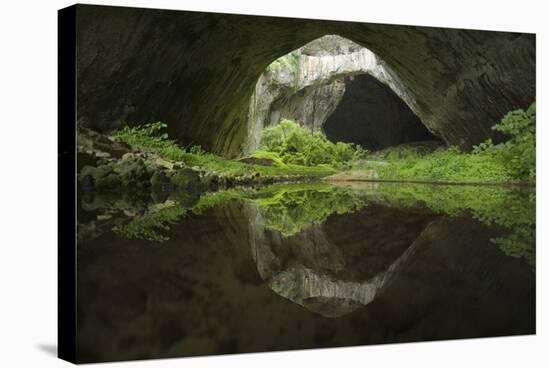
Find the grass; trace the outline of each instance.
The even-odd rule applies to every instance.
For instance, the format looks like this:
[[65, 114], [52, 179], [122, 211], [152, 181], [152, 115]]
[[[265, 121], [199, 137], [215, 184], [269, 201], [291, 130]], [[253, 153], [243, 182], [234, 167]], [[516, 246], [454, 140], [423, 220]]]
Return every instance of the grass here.
[[390, 153], [386, 161], [388, 165], [377, 165], [373, 163], [366, 162], [358, 168], [376, 170], [380, 179], [403, 180], [418, 180], [438, 182], [481, 183], [489, 183], [512, 182], [519, 181], [512, 174], [503, 161], [494, 156], [463, 153], [452, 147], [444, 151], [438, 151], [421, 156], [414, 152], [400, 152], [394, 155]]
[[434, 182], [477, 183], [493, 183], [536, 182], [536, 104], [532, 103], [526, 111], [520, 109], [508, 112], [492, 129], [506, 135], [508, 139], [504, 143], [495, 144], [489, 139], [474, 148], [471, 153], [462, 152], [454, 147], [422, 155], [415, 149], [395, 147], [387, 149], [384, 156], [388, 164], [374, 168], [371, 162], [364, 162], [355, 168], [364, 170], [373, 169], [377, 172], [379, 179], [402, 180], [418, 180]]
[[286, 164], [282, 163], [274, 166], [268, 166], [248, 164], [232, 160], [225, 159], [219, 156], [212, 154], [195, 155], [185, 153], [181, 159], [187, 166], [195, 166], [227, 176], [238, 176], [257, 173], [264, 177], [291, 176], [304, 176], [321, 177], [336, 173], [335, 169], [324, 165], [312, 166], [305, 166], [294, 164]]
[[181, 162], [190, 167], [198, 167], [206, 171], [214, 172], [219, 175], [233, 177], [258, 174], [264, 177], [295, 176], [304, 176], [321, 177], [333, 174], [337, 171], [328, 165], [306, 166], [295, 164], [286, 164], [281, 161], [272, 166], [249, 164], [228, 159], [203, 151], [198, 145], [186, 149], [180, 146], [173, 140], [168, 139], [167, 134], [161, 132], [166, 128], [166, 124], [158, 122], [136, 127], [126, 127], [113, 133], [113, 137], [138, 148], [150, 150], [163, 158]]

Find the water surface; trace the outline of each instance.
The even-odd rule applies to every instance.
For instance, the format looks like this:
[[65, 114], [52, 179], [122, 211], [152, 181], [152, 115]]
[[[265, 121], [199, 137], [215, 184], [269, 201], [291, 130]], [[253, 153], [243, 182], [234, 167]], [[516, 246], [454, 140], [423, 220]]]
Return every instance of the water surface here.
[[337, 186], [326, 184], [278, 184], [258, 189], [240, 189], [197, 195], [178, 193], [137, 196], [99, 195], [82, 197], [79, 208], [78, 279], [78, 351], [82, 362], [281, 350], [525, 334], [535, 333], [535, 190], [491, 187], [394, 184], [361, 184]]

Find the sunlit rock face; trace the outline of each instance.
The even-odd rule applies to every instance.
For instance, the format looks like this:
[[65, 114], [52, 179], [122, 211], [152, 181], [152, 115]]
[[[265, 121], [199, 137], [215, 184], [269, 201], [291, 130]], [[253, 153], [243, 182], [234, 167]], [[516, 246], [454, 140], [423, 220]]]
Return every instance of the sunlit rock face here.
[[527, 107], [535, 98], [535, 35], [527, 34], [405, 26], [281, 18], [77, 5], [77, 43], [78, 123], [104, 132], [125, 124], [136, 124], [160, 120], [168, 123], [170, 134], [182, 142], [200, 144], [207, 150], [230, 157], [241, 154], [247, 143], [250, 100], [259, 77], [272, 61], [322, 36], [337, 34], [371, 50], [399, 82], [405, 96], [400, 96], [428, 128], [447, 142], [467, 148], [495, 134], [490, 128], [509, 110]]
[[[372, 302], [379, 291], [384, 289], [401, 267], [416, 251], [415, 240], [435, 217], [433, 215], [408, 213], [395, 209], [374, 205], [347, 216], [332, 216], [323, 224], [314, 224], [307, 226], [297, 234], [286, 237], [275, 231], [264, 228], [261, 210], [250, 205], [245, 207], [248, 215], [252, 255], [261, 277], [275, 293], [325, 317], [340, 317]], [[353, 231], [345, 232], [347, 224], [353, 224]]]
[[335, 111], [346, 91], [345, 79], [362, 74], [367, 74], [387, 85], [389, 90], [414, 106], [413, 99], [387, 66], [372, 52], [351, 41], [336, 35], [328, 35], [313, 41], [274, 62], [260, 77], [256, 85], [249, 110], [248, 134], [246, 150], [253, 150], [259, 145], [263, 128], [275, 125], [282, 119], [292, 119], [313, 131], [322, 131], [327, 118]]

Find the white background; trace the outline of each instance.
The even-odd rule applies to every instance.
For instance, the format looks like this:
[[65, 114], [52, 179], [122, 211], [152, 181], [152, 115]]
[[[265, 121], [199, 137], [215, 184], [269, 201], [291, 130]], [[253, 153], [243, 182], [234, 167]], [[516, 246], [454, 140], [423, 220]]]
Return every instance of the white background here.
[[[55, 358], [56, 341], [57, 215], [57, 107], [57, 38], [57, 9], [71, 5], [68, 1], [4, 1], [0, 4], [0, 247], [0, 367], [62, 367], [70, 364]], [[331, 367], [355, 364], [363, 366], [389, 367], [401, 365], [424, 367], [537, 367], [550, 366], [550, 330], [548, 314], [548, 279], [550, 263], [548, 255], [548, 195], [542, 190], [548, 183], [548, 150], [549, 143], [547, 117], [549, 74], [543, 67], [549, 67], [549, 11], [543, 8], [546, 1], [505, 1], [457, 0], [452, 2], [411, 0], [362, 1], [358, 0], [314, 1], [203, 0], [165, 1], [95, 1], [96, 4], [119, 5], [256, 14], [388, 23], [487, 29], [537, 33], [538, 186], [537, 269], [537, 336], [465, 340], [448, 342], [417, 343], [279, 353], [268, 353], [201, 358], [156, 360], [124, 363], [110, 363], [110, 366], [145, 367], [281, 367], [308, 366]]]

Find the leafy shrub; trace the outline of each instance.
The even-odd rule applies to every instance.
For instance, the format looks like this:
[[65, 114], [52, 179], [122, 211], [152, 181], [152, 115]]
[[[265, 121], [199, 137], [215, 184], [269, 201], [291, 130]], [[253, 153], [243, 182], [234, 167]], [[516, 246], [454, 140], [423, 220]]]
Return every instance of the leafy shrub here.
[[474, 148], [474, 154], [496, 157], [504, 163], [513, 177], [522, 180], [534, 180], [536, 177], [536, 105], [534, 101], [529, 108], [525, 111], [521, 109], [512, 111], [506, 114], [499, 124], [495, 125], [492, 129], [500, 132], [510, 137], [507, 141], [496, 145], [489, 139]]
[[168, 138], [168, 133], [162, 132], [166, 129], [167, 125], [161, 122], [157, 122], [134, 127], [125, 127], [112, 133], [114, 137], [133, 146], [149, 149], [164, 158], [182, 162], [189, 166], [197, 166], [208, 171], [213, 171], [220, 175], [233, 177], [250, 174], [258, 174], [268, 177], [273, 177], [283, 175], [295, 175], [326, 176], [334, 173], [335, 171], [332, 167], [320, 166], [310, 167], [293, 164], [289, 164], [279, 165], [272, 167], [244, 163], [226, 159], [222, 157], [206, 152], [199, 146], [192, 146], [188, 149], [181, 148], [174, 140]]
[[284, 119], [277, 125], [263, 130], [260, 148], [264, 151], [274, 152], [281, 158], [283, 162], [308, 166], [313, 166], [324, 164], [339, 166], [343, 165], [353, 160], [359, 159], [365, 155], [365, 151], [359, 146], [352, 144], [340, 142], [334, 143], [330, 142], [322, 132], [312, 132], [299, 126], [295, 121]]
[[173, 160], [179, 161], [183, 161], [186, 153], [184, 149], [177, 145], [175, 141], [168, 138], [168, 134], [162, 131], [168, 127], [165, 123], [157, 122], [133, 127], [125, 127], [117, 131], [113, 132], [113, 136], [130, 145], [148, 148], [153, 150], [163, 157]]
[[439, 151], [420, 157], [417, 155], [409, 155], [404, 158], [392, 160], [389, 165], [377, 168], [381, 177], [389, 179], [410, 179], [436, 181], [465, 182], [499, 182], [513, 180], [503, 162], [492, 157], [483, 157], [479, 155], [469, 154], [461, 152], [456, 147], [452, 146], [444, 151]]
[[338, 187], [323, 183], [303, 183], [299, 184], [276, 184], [259, 190], [256, 198], [251, 199], [251, 203], [259, 207], [262, 217], [263, 224], [266, 228], [280, 232], [283, 237], [291, 236], [314, 224], [322, 224], [331, 214], [342, 214], [351, 213], [364, 207], [365, 203], [359, 194], [347, 188]]
[[473, 153], [465, 153], [452, 146], [444, 151], [438, 151], [422, 156], [413, 151], [394, 150], [387, 153], [388, 165], [376, 168], [381, 178], [386, 179], [402, 179], [461, 182], [496, 182], [527, 181], [534, 180], [536, 176], [535, 148], [535, 124], [536, 116], [534, 102], [527, 111], [519, 110], [512, 111], [505, 115], [499, 124], [495, 125], [493, 129], [509, 136], [509, 140], [503, 143], [495, 144], [489, 139], [474, 148]]

